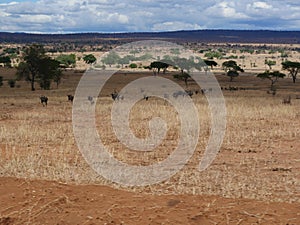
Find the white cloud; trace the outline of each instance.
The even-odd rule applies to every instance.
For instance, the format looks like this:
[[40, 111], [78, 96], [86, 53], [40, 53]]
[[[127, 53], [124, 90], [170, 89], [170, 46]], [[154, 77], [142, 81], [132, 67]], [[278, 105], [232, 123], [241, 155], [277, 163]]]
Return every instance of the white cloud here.
[[151, 30], [154, 31], [168, 31], [185, 30], [192, 30], [200, 29], [204, 28], [202, 27], [197, 24], [193, 24], [185, 23], [177, 21], [168, 21], [170, 22], [166, 22], [154, 24]]
[[256, 0], [258, 1], [246, 0], [241, 1], [235, 0], [209, 0], [200, 2], [195, 0], [135, 0], [137, 1], [126, 0], [46, 0], [15, 2], [13, 1], [0, 4], [0, 31], [55, 32], [82, 32], [90, 31], [107, 32], [130, 31], [152, 31], [175, 30], [183, 30], [209, 28], [226, 29], [293, 29], [300, 30], [298, 26], [300, 18], [300, 2], [297, 0], [287, 0], [284, 2], [277, 0]]
[[265, 2], [257, 1], [259, 2], [254, 2], [253, 5], [254, 8], [261, 9], [270, 9], [273, 7]]
[[211, 7], [206, 10], [207, 13], [210, 14], [212, 19], [215, 17], [220, 17], [232, 19], [236, 19], [247, 18], [247, 16], [243, 13], [239, 11], [237, 11], [237, 8], [234, 2], [229, 2], [223, 1]]

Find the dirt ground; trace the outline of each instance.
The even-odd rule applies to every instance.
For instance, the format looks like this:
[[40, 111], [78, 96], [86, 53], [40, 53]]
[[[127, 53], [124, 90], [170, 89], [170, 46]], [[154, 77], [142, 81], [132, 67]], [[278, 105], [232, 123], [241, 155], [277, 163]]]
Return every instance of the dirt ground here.
[[[300, 202], [299, 117], [300, 100], [296, 98], [300, 93], [299, 81], [293, 85], [289, 77], [279, 81], [277, 96], [268, 95], [269, 81], [263, 81], [250, 74], [246, 74], [237, 78], [231, 83], [226, 76], [216, 75], [222, 87], [234, 86], [247, 88], [245, 91], [224, 91], [228, 111], [227, 132], [220, 152], [209, 169], [202, 173], [197, 173], [196, 168], [203, 153], [202, 149], [205, 144], [205, 138], [201, 139], [194, 156], [183, 171], [177, 174], [164, 183], [143, 188], [128, 189], [106, 182], [91, 170], [78, 150], [72, 132], [72, 104], [67, 101], [66, 94], [73, 94], [81, 74], [70, 71], [65, 73], [61, 86], [48, 91], [38, 90], [30, 92], [28, 83], [20, 81], [21, 87], [12, 89], [5, 84], [0, 90], [1, 117], [0, 122], [0, 225], [17, 224], [229, 224], [300, 224]], [[109, 95], [116, 87], [119, 91], [126, 83], [148, 74], [136, 72], [132, 74], [118, 74], [112, 77], [101, 94], [102, 110], [108, 110], [112, 102]], [[107, 132], [107, 143], [113, 147], [117, 153], [123, 149]], [[38, 99], [41, 94], [49, 96], [49, 105], [43, 108]], [[292, 95], [292, 105], [282, 105], [282, 99], [288, 95]], [[203, 96], [193, 96], [196, 105], [203, 108]], [[2, 71], [5, 81], [14, 75], [14, 70]], [[209, 124], [205, 119], [201, 135], [208, 133]], [[174, 141], [167, 140], [164, 148]], [[126, 152], [116, 157], [128, 156]], [[161, 107], [154, 99], [151, 102]], [[141, 107], [148, 107], [144, 101]], [[191, 82], [191, 89], [196, 88]]]
[[300, 203], [295, 204], [281, 203], [271, 203], [253, 200], [224, 198], [217, 196], [195, 195], [152, 195], [139, 193], [135, 193], [119, 190], [108, 187], [95, 185], [70, 185], [62, 183], [46, 181], [34, 181], [22, 179], [10, 178], [0, 178], [0, 210], [1, 214], [0, 225], [17, 224], [269, 224], [300, 224]]

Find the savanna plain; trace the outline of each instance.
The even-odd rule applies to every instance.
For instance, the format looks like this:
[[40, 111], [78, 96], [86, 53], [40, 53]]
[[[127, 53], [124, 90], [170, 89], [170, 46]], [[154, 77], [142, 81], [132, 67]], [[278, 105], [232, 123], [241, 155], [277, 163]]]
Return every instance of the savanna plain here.
[[[83, 70], [70, 69], [64, 71], [62, 81], [57, 89], [55, 85], [49, 90], [30, 91], [30, 85], [25, 81], [17, 81], [18, 86], [10, 88], [5, 81], [14, 77], [16, 72], [14, 68], [0, 68], [0, 72], [4, 79], [4, 84], [0, 89], [0, 224], [296, 224], [300, 224], [300, 159], [299, 155], [300, 143], [300, 80], [293, 83], [290, 77], [280, 79], [276, 84], [276, 95], [269, 94], [270, 82], [256, 77], [256, 68], [266, 69], [264, 64], [248, 70], [253, 62], [245, 58], [245, 72], [231, 82], [219, 65], [212, 71], [219, 82], [226, 102], [227, 119], [226, 132], [220, 151], [209, 168], [200, 172], [198, 168], [210, 135], [211, 116], [207, 100], [193, 80], [188, 80], [188, 89], [200, 92], [191, 97], [199, 115], [200, 131], [198, 144], [192, 157], [180, 171], [166, 181], [143, 187], [127, 187], [108, 181], [94, 171], [85, 160], [78, 147], [73, 134], [72, 119], [72, 102], [68, 101], [67, 94], [74, 94], [78, 83], [83, 74]], [[130, 115], [130, 127], [137, 137], [144, 138], [149, 135], [148, 123], [151, 118], [159, 116], [166, 121], [168, 130], [161, 144], [152, 152], [140, 152], [132, 151], [118, 141], [111, 124], [111, 111], [113, 104], [122, 104], [112, 100], [110, 94], [115, 90], [120, 90], [128, 83], [142, 77], [153, 76], [153, 72], [145, 69], [129, 69], [125, 72], [119, 71], [111, 77], [96, 100], [96, 127], [103, 143], [115, 158], [127, 164], [144, 166], [159, 162], [168, 157], [177, 146], [180, 135], [180, 124], [176, 110], [165, 100], [151, 97], [147, 100], [141, 99], [132, 109]], [[185, 82], [173, 79], [174, 71], [168, 71], [159, 75], [172, 80], [185, 88]], [[49, 98], [48, 105], [43, 107], [39, 98], [43, 94]], [[283, 104], [283, 98], [291, 97], [291, 104]], [[235, 86], [239, 90], [229, 90]], [[262, 60], [256, 60], [258, 65]]]

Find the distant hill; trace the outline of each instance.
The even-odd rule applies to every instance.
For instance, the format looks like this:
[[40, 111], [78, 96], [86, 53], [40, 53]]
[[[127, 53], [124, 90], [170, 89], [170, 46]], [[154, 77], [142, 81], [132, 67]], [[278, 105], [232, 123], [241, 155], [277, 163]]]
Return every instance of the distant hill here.
[[183, 31], [161, 32], [146, 32], [124, 33], [86, 33], [64, 34], [41, 34], [19, 33], [0, 32], [0, 42], [11, 43], [62, 43], [64, 42], [81, 43], [107, 42], [112, 44], [116, 43], [133, 41], [137, 40], [154, 39], [182, 42], [182, 41], [186, 42], [221, 43], [267, 43], [290, 44], [300, 44], [300, 31], [279, 31], [257, 30], [194, 30], [192, 31]]

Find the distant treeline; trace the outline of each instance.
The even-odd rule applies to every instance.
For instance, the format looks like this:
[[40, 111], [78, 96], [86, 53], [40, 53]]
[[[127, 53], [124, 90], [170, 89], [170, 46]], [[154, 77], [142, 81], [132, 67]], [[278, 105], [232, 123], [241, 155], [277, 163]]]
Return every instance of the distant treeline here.
[[254, 43], [287, 44], [300, 44], [300, 31], [280, 31], [258, 30], [195, 30], [191, 31], [183, 31], [161, 32], [145, 32], [123, 33], [85, 33], [63, 34], [41, 34], [19, 33], [0, 32], [0, 43], [45, 43], [43, 44], [51, 43], [60, 43], [64, 42], [86, 44], [96, 43], [95, 41], [100, 44], [112, 44], [110, 45], [125, 43], [132, 41], [150, 39], [155, 39], [180, 42], [193, 42], [212, 43], [210, 42], [219, 43]]

